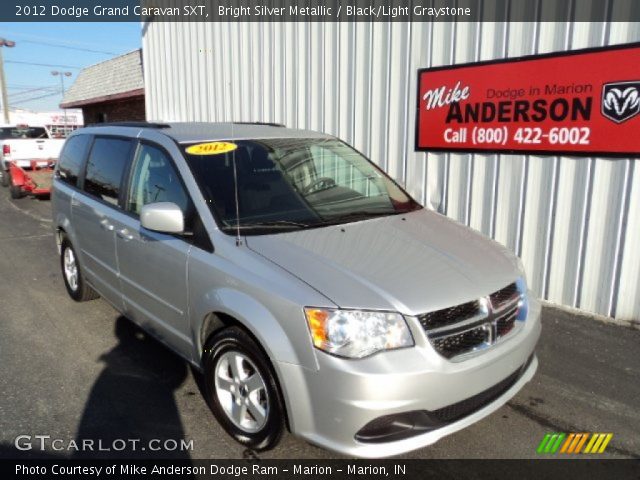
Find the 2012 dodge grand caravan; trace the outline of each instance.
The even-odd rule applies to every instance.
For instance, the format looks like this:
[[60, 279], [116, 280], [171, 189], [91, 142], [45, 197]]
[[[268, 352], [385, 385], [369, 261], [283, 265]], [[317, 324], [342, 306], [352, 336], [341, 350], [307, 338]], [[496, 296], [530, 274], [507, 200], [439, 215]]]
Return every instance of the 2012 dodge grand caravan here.
[[329, 135], [266, 124], [142, 124], [93, 126], [71, 134], [62, 151], [54, 179], [53, 218], [64, 281], [70, 297], [78, 301], [100, 297], [202, 371], [207, 402], [221, 425], [239, 442], [256, 450], [274, 447], [285, 428], [312, 443], [350, 455], [366, 457], [389, 456], [426, 446], [487, 416], [509, 400], [533, 376], [538, 364], [534, 351], [540, 332], [539, 303], [529, 295], [519, 260], [495, 242], [419, 205], [383, 172], [352, 147]]

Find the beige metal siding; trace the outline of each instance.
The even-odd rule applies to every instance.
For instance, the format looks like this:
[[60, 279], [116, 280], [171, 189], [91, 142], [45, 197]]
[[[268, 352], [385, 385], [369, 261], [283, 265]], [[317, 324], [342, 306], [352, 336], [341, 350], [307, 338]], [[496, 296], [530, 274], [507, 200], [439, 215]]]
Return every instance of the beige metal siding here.
[[[517, 252], [523, 259], [532, 288], [542, 299], [619, 319], [640, 319], [640, 214], [635, 206], [640, 205], [640, 160], [480, 154], [431, 154], [413, 152], [414, 139], [417, 68], [638, 41], [640, 25], [635, 23], [391, 23], [369, 23], [151, 23], [144, 26], [144, 64], [148, 120], [170, 121], [209, 120], [269, 121], [331, 133], [356, 146], [397, 179], [423, 204], [487, 234]], [[532, 2], [533, 8], [553, 8], [553, 1]]]

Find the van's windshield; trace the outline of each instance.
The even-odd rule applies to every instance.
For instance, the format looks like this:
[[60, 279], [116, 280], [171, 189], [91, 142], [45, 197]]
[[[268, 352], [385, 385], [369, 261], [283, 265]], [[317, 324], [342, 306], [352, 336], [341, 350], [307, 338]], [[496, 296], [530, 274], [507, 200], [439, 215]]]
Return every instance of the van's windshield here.
[[231, 234], [237, 227], [235, 178], [238, 186], [237, 191], [240, 229], [244, 235], [255, 235], [344, 223], [376, 217], [405, 213], [422, 207], [380, 170], [358, 152], [339, 140], [320, 138], [305, 139], [295, 138], [252, 140], [229, 140], [211, 143], [208, 148], [184, 145], [184, 154], [204, 196], [223, 230]]

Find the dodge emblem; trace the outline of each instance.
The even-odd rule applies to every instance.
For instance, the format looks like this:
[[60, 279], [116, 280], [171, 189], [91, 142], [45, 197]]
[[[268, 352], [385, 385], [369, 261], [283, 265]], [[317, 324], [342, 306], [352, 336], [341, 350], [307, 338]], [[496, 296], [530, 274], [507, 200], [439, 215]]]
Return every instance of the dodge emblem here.
[[640, 113], [640, 81], [629, 81], [625, 82], [620, 82], [604, 84], [602, 91], [602, 115], [616, 123], [621, 123], [630, 119]]

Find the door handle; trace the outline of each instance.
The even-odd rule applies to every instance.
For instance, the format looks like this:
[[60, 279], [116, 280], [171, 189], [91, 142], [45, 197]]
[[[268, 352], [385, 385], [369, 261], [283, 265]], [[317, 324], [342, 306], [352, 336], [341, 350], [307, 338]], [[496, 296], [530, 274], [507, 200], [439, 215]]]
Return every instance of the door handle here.
[[112, 224], [111, 225], [107, 219], [103, 219], [100, 223], [101, 227], [105, 230], [108, 231], [112, 231], [114, 230], [114, 226]]
[[116, 231], [117, 236], [121, 238], [126, 241], [134, 240], [134, 236], [125, 228], [120, 230]]

